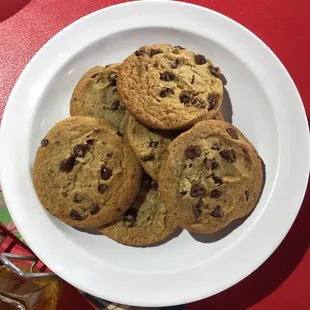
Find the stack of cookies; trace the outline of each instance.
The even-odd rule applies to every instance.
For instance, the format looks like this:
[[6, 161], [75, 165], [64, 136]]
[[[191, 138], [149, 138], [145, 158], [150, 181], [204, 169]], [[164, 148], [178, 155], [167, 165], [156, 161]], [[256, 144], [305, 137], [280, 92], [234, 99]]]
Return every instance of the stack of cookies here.
[[263, 183], [262, 163], [257, 151], [247, 138], [234, 126], [225, 122], [220, 111], [223, 100], [223, 84], [219, 77], [220, 69], [202, 55], [194, 53], [184, 48], [167, 44], [157, 44], [150, 46], [143, 46], [119, 64], [95, 67], [86, 72], [75, 87], [70, 104], [70, 117], [56, 124], [43, 139], [37, 153], [33, 169], [33, 181], [41, 203], [52, 214], [64, 222], [75, 227], [94, 228], [114, 240], [127, 245], [144, 246], [154, 244], [169, 238], [178, 226], [192, 232], [205, 233], [216, 232], [238, 218], [244, 217], [251, 213], [259, 199]]

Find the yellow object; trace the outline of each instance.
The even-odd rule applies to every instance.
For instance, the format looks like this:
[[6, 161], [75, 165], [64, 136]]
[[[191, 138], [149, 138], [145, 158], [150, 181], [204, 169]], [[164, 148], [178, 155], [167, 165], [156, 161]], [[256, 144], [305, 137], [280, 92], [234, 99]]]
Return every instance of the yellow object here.
[[[6, 266], [0, 266], [0, 310], [11, 310], [15, 309], [26, 310], [55, 310], [62, 291], [62, 281], [56, 277], [44, 278], [24, 278], [12, 272]], [[19, 266], [20, 269], [25, 269]]]

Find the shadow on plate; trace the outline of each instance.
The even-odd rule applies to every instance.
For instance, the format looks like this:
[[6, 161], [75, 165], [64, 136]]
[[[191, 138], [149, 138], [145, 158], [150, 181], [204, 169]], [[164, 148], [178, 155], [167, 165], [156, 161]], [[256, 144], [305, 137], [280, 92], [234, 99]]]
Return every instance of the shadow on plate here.
[[233, 113], [232, 106], [229, 94], [225, 86], [227, 84], [227, 80], [223, 74], [222, 73], [219, 77], [219, 78], [222, 82], [224, 86], [223, 93], [223, 101], [221, 109], [221, 111], [223, 115], [225, 121], [232, 124], [232, 117]]
[[247, 217], [244, 218], [235, 220], [227, 226], [219, 231], [211, 234], [203, 234], [190, 232], [191, 236], [197, 241], [203, 243], [211, 243], [216, 242], [222, 239], [228, 235], [242, 224], [247, 218]]

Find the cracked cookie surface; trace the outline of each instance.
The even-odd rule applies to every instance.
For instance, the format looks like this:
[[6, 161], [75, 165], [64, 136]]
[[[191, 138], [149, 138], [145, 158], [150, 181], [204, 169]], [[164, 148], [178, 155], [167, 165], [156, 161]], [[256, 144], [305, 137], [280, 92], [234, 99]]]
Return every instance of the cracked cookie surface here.
[[[166, 149], [173, 139], [184, 131], [178, 130], [173, 130], [169, 131], [165, 130], [152, 129], [144, 126], [131, 116], [130, 115], [127, 124], [127, 137], [129, 142], [131, 146], [135, 152], [139, 161], [144, 169], [153, 179], [158, 180], [158, 175], [161, 163], [163, 159], [164, 153]], [[223, 120], [222, 112], [218, 112], [214, 117], [214, 119]]]
[[213, 120], [200, 122], [188, 131], [180, 135], [170, 143], [167, 149], [167, 154], [160, 170], [159, 177], [159, 189], [162, 201], [170, 212], [174, 214], [180, 226], [194, 232], [205, 233], [215, 232], [226, 226], [234, 220], [248, 215], [253, 210], [257, 203], [261, 193], [263, 181], [263, 169], [260, 157], [254, 147], [237, 128], [230, 124], [220, 121]]
[[165, 239], [174, 232], [177, 226], [172, 216], [167, 211], [160, 199], [157, 187], [157, 182], [152, 180], [146, 173], [143, 173], [142, 184], [138, 196], [133, 204], [125, 213], [122, 218], [112, 223], [98, 229], [98, 231], [118, 242], [129, 245], [138, 246], [144, 246], [157, 243]]
[[203, 55], [197, 54], [178, 46], [174, 47], [168, 44], [157, 44], [150, 46], [144, 46], [131, 55], [124, 61], [119, 70], [118, 87], [118, 92], [122, 102], [128, 111], [140, 122], [146, 126], [158, 129], [186, 129], [202, 119], [211, 119], [220, 109], [222, 103], [223, 93], [223, 86], [222, 81], [218, 78], [220, 71], [219, 67], [214, 67], [211, 61], [206, 59]]
[[118, 71], [121, 64], [112, 64], [104, 67], [98, 66], [92, 68], [84, 74], [77, 84], [73, 92], [70, 103], [70, 116], [86, 116], [91, 117], [104, 118], [118, 128], [121, 133], [123, 133], [123, 125], [125, 114], [125, 110], [119, 98], [116, 85], [117, 85]]
[[131, 147], [125, 144], [117, 134], [117, 129], [106, 120], [77, 116], [68, 118], [56, 124], [41, 141], [41, 145], [37, 152], [33, 168], [33, 180], [36, 191], [43, 206], [52, 214], [69, 225], [88, 228], [101, 226], [121, 216], [128, 208], [134, 200], [140, 188], [141, 176], [141, 167]]

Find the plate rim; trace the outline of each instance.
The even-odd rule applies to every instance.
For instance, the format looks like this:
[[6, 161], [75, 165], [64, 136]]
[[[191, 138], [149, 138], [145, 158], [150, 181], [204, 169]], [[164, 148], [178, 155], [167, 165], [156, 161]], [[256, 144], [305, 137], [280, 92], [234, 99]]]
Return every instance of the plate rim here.
[[[1, 146], [3, 150], [6, 138], [5, 133], [8, 127], [10, 110], [13, 105], [14, 97], [18, 90], [19, 86], [23, 81], [24, 77], [30, 69], [32, 65], [36, 60], [38, 55], [42, 54], [45, 49], [67, 31], [74, 28], [78, 24], [88, 19], [97, 14], [101, 14], [103, 11], [114, 10], [118, 10], [118, 7], [136, 6], [157, 5], [161, 5], [191, 7], [198, 10], [208, 11], [210, 14], [214, 14], [218, 17], [243, 28], [243, 30], [248, 32], [254, 39], [259, 41], [269, 51], [284, 73], [293, 87], [295, 92], [296, 97], [300, 105], [299, 107], [304, 117], [304, 125], [307, 125], [307, 121], [305, 109], [295, 84], [282, 63], [267, 45], [254, 34], [239, 23], [224, 15], [215, 11], [196, 5], [187, 3], [170, 1], [164, 1], [152, 0], [154, 1], [131, 2], [119, 4], [104, 8], [89, 14], [77, 20], [63, 29], [54, 36], [46, 43], [42, 47], [34, 56], [27, 65], [18, 79], [10, 95], [3, 117], [1, 135]], [[307, 188], [308, 179], [309, 175], [307, 175], [303, 187], [300, 191], [300, 203], [294, 215], [290, 220], [290, 224], [282, 234], [279, 240], [276, 241], [272, 251], [266, 254], [264, 258], [258, 263], [254, 269], [249, 272], [244, 272], [237, 280], [230, 283], [225, 287], [219, 288], [207, 296], [215, 294], [229, 287], [242, 280], [256, 269], [275, 251], [286, 235], [293, 223], [297, 215]], [[6, 181], [8, 176], [2, 173], [6, 169], [1, 169], [1, 179], [3, 183], [3, 188], [4, 196], [13, 219], [16, 223], [17, 227], [24, 237], [27, 242], [41, 260], [41, 251], [39, 251], [37, 246], [32, 246], [34, 241], [27, 238], [25, 232], [25, 226], [20, 225], [20, 222], [13, 210], [14, 208], [10, 202], [12, 193], [7, 187]], [[139, 306], [167, 306], [189, 302], [207, 297], [201, 294], [192, 298], [181, 298], [165, 300], [164, 304], [157, 300], [147, 301], [143, 298], [136, 302], [135, 300], [126, 301], [116, 298], [112, 299], [117, 302]], [[64, 276], [62, 271], [53, 263], [47, 263], [54, 271], [58, 271], [65, 280], [71, 283], [75, 286], [83, 290], [92, 294], [90, 290], [86, 289], [81, 285], [74, 283], [68, 278], [68, 275]], [[305, 147], [308, 155], [310, 153], [309, 138]], [[310, 161], [308, 156], [308, 161], [304, 164], [307, 165], [306, 173], [309, 171]], [[107, 299], [111, 299], [103, 294], [100, 297]], [[5, 151], [0, 157], [5, 159]], [[50, 259], [45, 257], [43, 261], [50, 261]], [[160, 21], [158, 26], [161, 26]]]

